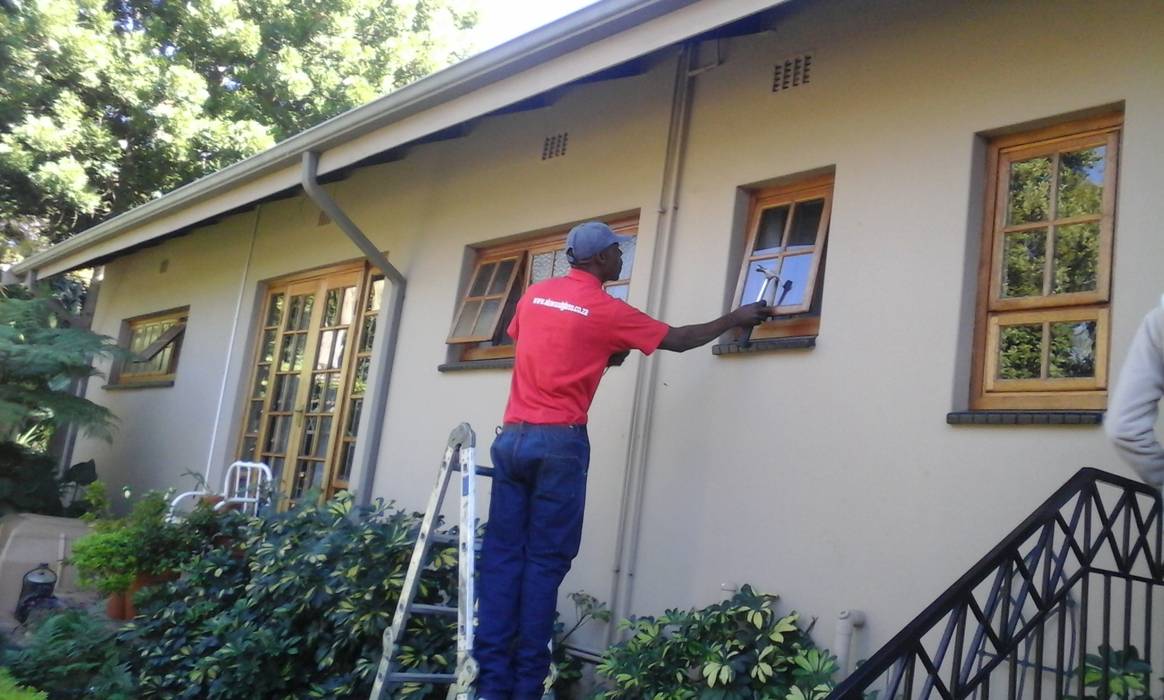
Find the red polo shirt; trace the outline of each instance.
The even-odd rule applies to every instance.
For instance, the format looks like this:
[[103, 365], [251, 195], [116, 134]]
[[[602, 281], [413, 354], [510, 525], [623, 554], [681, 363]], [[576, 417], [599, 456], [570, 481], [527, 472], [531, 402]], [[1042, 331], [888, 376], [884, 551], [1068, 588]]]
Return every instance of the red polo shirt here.
[[589, 408], [610, 356], [626, 350], [637, 349], [648, 355], [658, 348], [670, 327], [606, 293], [597, 277], [574, 268], [566, 276], [550, 279], [531, 286], [520, 299], [507, 333], [516, 341], [516, 356], [509, 399], [504, 419], [505, 423], [564, 424], [586, 424]]

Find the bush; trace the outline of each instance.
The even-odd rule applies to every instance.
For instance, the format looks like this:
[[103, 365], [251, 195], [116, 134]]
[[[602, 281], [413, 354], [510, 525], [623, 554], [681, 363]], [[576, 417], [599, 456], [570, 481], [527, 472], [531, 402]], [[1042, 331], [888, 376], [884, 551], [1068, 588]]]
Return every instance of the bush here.
[[0, 442], [0, 515], [16, 512], [29, 512], [56, 516], [63, 515], [58, 483], [55, 478], [56, 461], [46, 455], [38, 453], [14, 442]]
[[125, 665], [113, 631], [105, 621], [80, 611], [70, 610], [47, 614], [35, 627], [27, 645], [7, 655], [6, 663], [17, 680], [23, 683], [32, 684], [46, 692], [49, 700], [69, 700], [85, 698], [101, 698], [105, 700], [130, 700], [137, 697], [134, 691], [132, 678]]
[[607, 649], [597, 670], [613, 684], [597, 696], [609, 700], [620, 698], [651, 698], [655, 700], [684, 700], [695, 698], [718, 700], [794, 700], [823, 698], [829, 692], [836, 669], [835, 658], [815, 648], [806, 631], [797, 626], [797, 613], [781, 616], [775, 613], [776, 596], [756, 593], [747, 585], [731, 599], [699, 610], [670, 610], [660, 617], [642, 617], [621, 623], [631, 634], [630, 640]]
[[12, 677], [7, 669], [0, 668], [0, 699], [7, 700], [48, 700], [47, 694], [18, 684]]
[[[184, 566], [181, 580], [140, 594], [139, 617], [120, 636], [131, 647], [142, 698], [212, 699], [291, 698], [366, 698], [381, 654], [381, 635], [391, 619], [414, 546], [418, 517], [381, 507], [353, 512], [350, 496], [342, 495], [324, 505], [306, 504], [288, 512], [250, 520], [246, 535], [231, 544], [215, 547]], [[403, 667], [423, 671], [449, 671], [455, 660], [455, 626], [446, 619], [412, 617], [398, 657]], [[420, 587], [419, 602], [455, 604], [457, 580], [454, 549], [436, 550]], [[398, 689], [393, 698], [443, 698], [448, 688], [419, 685]]]

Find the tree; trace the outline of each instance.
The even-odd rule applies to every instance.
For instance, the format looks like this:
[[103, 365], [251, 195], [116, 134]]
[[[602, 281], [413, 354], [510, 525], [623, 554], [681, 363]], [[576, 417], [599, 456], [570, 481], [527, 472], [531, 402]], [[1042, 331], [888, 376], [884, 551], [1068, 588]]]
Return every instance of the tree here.
[[0, 161], [0, 230], [7, 244], [0, 262], [66, 237], [266, 148], [326, 119], [415, 80], [461, 57], [476, 16], [461, 0], [104, 0], [5, 0], [0, 3]]

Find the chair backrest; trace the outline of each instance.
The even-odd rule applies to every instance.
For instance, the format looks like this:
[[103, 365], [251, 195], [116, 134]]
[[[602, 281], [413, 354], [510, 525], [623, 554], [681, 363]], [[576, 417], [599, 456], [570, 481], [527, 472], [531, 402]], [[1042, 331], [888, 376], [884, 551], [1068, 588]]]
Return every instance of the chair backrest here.
[[256, 462], [236, 461], [229, 466], [225, 475], [223, 489], [224, 500], [215, 506], [217, 510], [233, 505], [245, 513], [255, 515], [264, 501], [269, 497], [272, 475], [270, 468], [265, 464]]

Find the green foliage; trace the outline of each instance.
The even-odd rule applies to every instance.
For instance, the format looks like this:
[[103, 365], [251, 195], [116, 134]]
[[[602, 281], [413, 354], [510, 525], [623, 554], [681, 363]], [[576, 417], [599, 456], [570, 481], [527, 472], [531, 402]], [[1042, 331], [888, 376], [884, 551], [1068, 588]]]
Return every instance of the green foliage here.
[[0, 668], [0, 697], [4, 700], [48, 700], [47, 694], [18, 684], [7, 669]]
[[[349, 496], [343, 495], [325, 504], [304, 503], [289, 512], [251, 520], [233, 543], [212, 548], [184, 566], [182, 579], [139, 596], [139, 616], [124, 632], [121, 639], [131, 646], [142, 698], [366, 698], [380, 657], [382, 632], [390, 622], [410, 558], [418, 524], [417, 516], [380, 508], [354, 511]], [[432, 615], [411, 619], [398, 656], [404, 668], [447, 672], [455, 661], [455, 632], [450, 622]], [[456, 595], [455, 549], [436, 550], [420, 587], [419, 602], [452, 604]], [[397, 689], [394, 699], [444, 698], [445, 689], [422, 685]]]
[[0, 515], [16, 512], [29, 512], [50, 515], [61, 515], [63, 511], [54, 472], [57, 463], [52, 458], [35, 452], [13, 442], [0, 442]]
[[11, 440], [37, 426], [58, 426], [70, 423], [87, 433], [108, 437], [115, 417], [106, 409], [71, 392], [71, 382], [97, 374], [92, 365], [94, 358], [119, 356], [121, 352], [112, 339], [81, 329], [69, 327], [66, 315], [55, 300], [46, 297], [28, 298], [13, 288], [0, 288], [0, 440]]
[[[1099, 645], [1098, 654], [1089, 654], [1085, 656], [1084, 677], [1084, 687], [1094, 691], [1084, 695], [1085, 700], [1152, 700], [1147, 684], [1152, 668], [1147, 661], [1140, 658], [1138, 649], [1134, 646], [1119, 650], [1115, 650], [1105, 645]], [[1078, 700], [1077, 696], [1067, 696], [1067, 700]], [[1105, 669], [1108, 676], [1106, 684], [1104, 682]]]
[[385, 1], [356, 0], [322, 3], [305, 0], [196, 0], [181, 2], [72, 0], [29, 0], [0, 11], [0, 152], [0, 230], [25, 253], [46, 240], [55, 241], [262, 150], [309, 127], [443, 67], [463, 54], [464, 33], [477, 19], [462, 0]]
[[718, 700], [818, 699], [829, 692], [836, 666], [834, 657], [815, 648], [806, 631], [797, 626], [797, 613], [781, 616], [775, 613], [776, 596], [755, 593], [748, 585], [730, 599], [698, 610], [669, 610], [661, 617], [642, 617], [621, 623], [630, 633], [630, 640], [607, 649], [597, 670], [613, 684], [598, 695], [599, 699], [648, 698], [655, 700], [685, 700], [695, 698]]
[[553, 690], [560, 697], [574, 687], [582, 677], [581, 662], [567, 651], [566, 644], [575, 633], [591, 621], [606, 622], [611, 620], [612, 614], [605, 604], [592, 595], [579, 590], [569, 596], [575, 607], [575, 623], [568, 631], [557, 618], [554, 627], [553, 663], [556, 674], [554, 681]]
[[50, 614], [37, 623], [26, 646], [8, 654], [5, 661], [15, 678], [23, 683], [32, 684], [46, 692], [49, 700], [65, 700], [99, 698], [106, 700], [129, 700], [136, 698], [132, 678], [122, 660], [121, 649], [112, 630], [105, 621], [80, 611], [69, 610]]
[[135, 503], [127, 518], [107, 518], [108, 500], [103, 494], [103, 487], [92, 487], [89, 492], [100, 511], [88, 520], [93, 521], [95, 531], [77, 540], [74, 544], [70, 561], [77, 569], [81, 583], [106, 594], [127, 590], [137, 574], [160, 575], [174, 571], [208, 545], [213, 533], [206, 530], [207, 525], [202, 517], [186, 522], [167, 522], [168, 500], [165, 493], [149, 492]]

